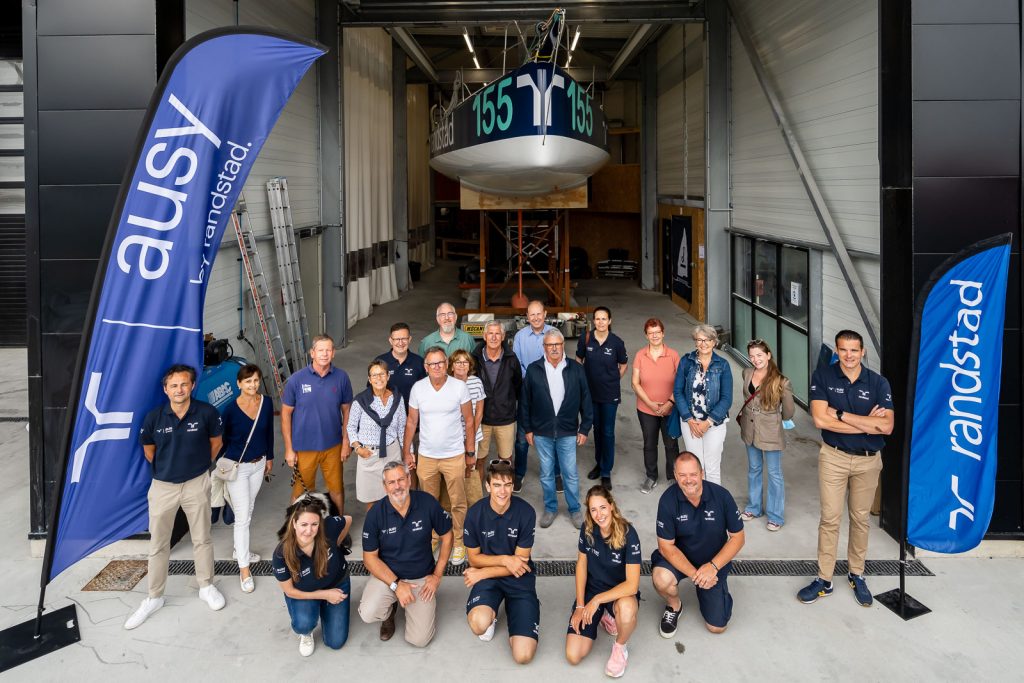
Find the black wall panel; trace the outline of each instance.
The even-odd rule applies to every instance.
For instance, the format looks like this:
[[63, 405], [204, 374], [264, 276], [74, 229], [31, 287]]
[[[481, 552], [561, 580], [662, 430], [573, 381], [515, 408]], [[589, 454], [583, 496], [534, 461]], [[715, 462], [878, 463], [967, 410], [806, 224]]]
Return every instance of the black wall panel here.
[[39, 0], [24, 6], [25, 65], [26, 225], [28, 231], [29, 325], [29, 388], [31, 477], [31, 536], [44, 535], [62, 458], [60, 451], [67, 405], [91, 292], [117, 193], [133, 151], [138, 132], [157, 77], [157, 3], [184, 16], [182, 2], [123, 0]]
[[[1016, 1], [901, 0], [879, 3], [881, 130], [883, 292], [901, 292], [893, 288], [908, 276], [899, 270], [909, 268], [914, 297], [920, 291], [933, 269], [948, 256], [982, 238], [1005, 232], [1014, 234], [1008, 289], [1000, 399], [996, 504], [989, 531], [991, 535], [1024, 537], [1024, 431], [1021, 324], [1024, 302], [1021, 273], [1022, 153], [1020, 3]], [[906, 385], [905, 355], [888, 340], [909, 338], [914, 302], [911, 296], [883, 296], [883, 369], [897, 387]], [[902, 454], [887, 448], [883, 484], [884, 508], [897, 503], [900, 477], [893, 469]], [[900, 168], [911, 173], [912, 224], [886, 200], [893, 192], [890, 183], [906, 189]], [[883, 525], [894, 534], [898, 517], [883, 512]], [[912, 121], [901, 119], [900, 108], [912, 107]], [[910, 155], [905, 149], [907, 139], [913, 141]]]

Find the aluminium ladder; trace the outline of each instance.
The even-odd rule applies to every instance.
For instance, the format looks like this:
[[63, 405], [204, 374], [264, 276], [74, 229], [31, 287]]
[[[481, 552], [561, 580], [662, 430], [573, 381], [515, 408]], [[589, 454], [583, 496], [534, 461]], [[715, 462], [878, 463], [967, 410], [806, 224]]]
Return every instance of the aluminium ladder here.
[[[252, 297], [258, 322], [272, 370], [273, 378], [278, 397], [282, 396], [283, 382], [291, 373], [274, 311], [273, 305], [257, 245], [246, 207], [244, 197], [240, 196], [238, 203], [232, 213], [232, 221], [239, 247], [243, 267]], [[246, 220], [243, 227], [242, 216]]]
[[290, 339], [293, 360], [298, 363], [304, 362], [310, 341], [299, 268], [299, 263], [287, 183], [287, 179], [283, 177], [271, 178], [267, 183], [268, 200], [282, 290], [285, 315]]

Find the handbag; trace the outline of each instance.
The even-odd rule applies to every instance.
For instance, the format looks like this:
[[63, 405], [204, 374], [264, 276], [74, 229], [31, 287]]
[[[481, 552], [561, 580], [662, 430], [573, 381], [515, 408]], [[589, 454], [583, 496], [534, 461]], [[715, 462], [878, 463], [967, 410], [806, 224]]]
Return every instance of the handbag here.
[[755, 392], [748, 397], [743, 404], [738, 412], [736, 418], [738, 422], [742, 416], [745, 409], [750, 402], [759, 394], [760, 388], [758, 388]]
[[254, 421], [242, 452], [239, 457], [238, 461], [225, 457], [221, 457], [217, 459], [213, 472], [215, 477], [224, 481], [230, 482], [236, 480], [238, 475], [238, 470], [260, 417], [262, 410], [263, 398], [262, 394], [256, 418]]

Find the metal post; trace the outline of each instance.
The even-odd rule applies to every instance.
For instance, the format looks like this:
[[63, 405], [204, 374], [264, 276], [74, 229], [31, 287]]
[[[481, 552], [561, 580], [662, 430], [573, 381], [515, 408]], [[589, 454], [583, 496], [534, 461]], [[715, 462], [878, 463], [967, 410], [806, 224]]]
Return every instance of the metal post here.
[[487, 284], [486, 271], [486, 245], [487, 221], [486, 211], [480, 209], [479, 248], [479, 272], [480, 292], [479, 309], [482, 313], [486, 308], [486, 288]]

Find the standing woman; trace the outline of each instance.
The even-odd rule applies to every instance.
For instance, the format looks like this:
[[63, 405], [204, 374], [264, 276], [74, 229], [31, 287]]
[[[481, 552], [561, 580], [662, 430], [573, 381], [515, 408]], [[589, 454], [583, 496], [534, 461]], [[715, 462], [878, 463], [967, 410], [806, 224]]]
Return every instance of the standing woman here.
[[621, 396], [620, 381], [628, 366], [628, 357], [624, 342], [610, 330], [611, 320], [610, 308], [598, 305], [593, 314], [594, 330], [580, 336], [577, 346], [576, 357], [584, 366], [592, 403], [596, 463], [587, 476], [591, 481], [600, 478], [600, 482], [608, 491], [612, 489], [611, 475], [615, 456], [615, 419]]
[[597, 636], [598, 623], [615, 639], [604, 673], [616, 679], [624, 674], [628, 657], [627, 643], [636, 626], [642, 556], [638, 532], [621, 514], [610, 492], [598, 484], [587, 491], [584, 523], [580, 531], [575, 579], [576, 595], [566, 639], [566, 659], [574, 666], [590, 653]]
[[748, 503], [741, 517], [746, 523], [762, 515], [763, 467], [768, 470], [768, 484], [767, 499], [764, 509], [768, 518], [767, 527], [768, 531], [778, 531], [784, 524], [785, 489], [781, 461], [785, 441], [783, 422], [791, 420], [795, 412], [791, 382], [779, 372], [768, 344], [756, 338], [747, 344], [748, 357], [753, 367], [744, 369], [742, 375], [744, 402], [738, 416], [741, 429], [741, 437], [746, 446], [748, 457], [748, 476], [749, 494]]
[[239, 369], [236, 380], [241, 392], [238, 398], [226, 407], [222, 416], [224, 449], [221, 457], [239, 462], [236, 480], [225, 482], [234, 512], [233, 535], [233, 558], [238, 562], [241, 590], [246, 593], [254, 592], [255, 584], [249, 568], [250, 563], [260, 561], [260, 556], [250, 551], [250, 525], [256, 497], [266, 476], [272, 471], [274, 450], [274, 424], [273, 401], [259, 392], [263, 375], [259, 367], [249, 363]]
[[637, 413], [643, 437], [643, 450], [646, 478], [641, 487], [641, 492], [648, 495], [658, 484], [658, 437], [660, 432], [666, 458], [666, 479], [671, 482], [674, 477], [673, 469], [678, 450], [678, 440], [670, 435], [670, 420], [675, 418], [673, 393], [677, 369], [680, 361], [678, 353], [664, 344], [664, 325], [657, 317], [645, 321], [644, 331], [649, 343], [638, 351], [634, 359], [632, 374], [632, 386], [637, 398]]
[[[465, 382], [471, 398], [473, 418], [473, 425], [462, 425], [467, 432], [475, 433], [475, 448], [479, 452], [479, 445], [483, 438], [482, 427], [486, 394], [482, 380], [476, 374], [476, 364], [471, 354], [465, 350], [459, 349], [452, 353], [448, 360], [448, 374]], [[471, 506], [483, 497], [483, 492], [480, 477], [477, 470], [481, 465], [478, 459], [476, 466], [471, 470], [467, 470], [465, 483], [467, 495], [467, 505]], [[446, 496], [442, 496], [442, 504], [444, 504]]]
[[272, 564], [274, 573], [284, 594], [293, 630], [299, 637], [299, 653], [306, 658], [313, 653], [315, 647], [312, 633], [318, 622], [322, 625], [323, 644], [332, 649], [340, 649], [347, 640], [349, 628], [350, 580], [347, 563], [341, 544], [351, 527], [352, 517], [327, 517], [326, 503], [306, 493], [292, 505], [280, 542], [273, 554]]
[[382, 482], [383, 469], [388, 462], [401, 461], [406, 419], [406, 409], [402, 397], [389, 388], [389, 368], [385, 361], [376, 359], [368, 365], [368, 379], [370, 386], [354, 398], [347, 425], [348, 439], [357, 457], [356, 487], [357, 499], [366, 504], [368, 510], [386, 495]]
[[682, 357], [676, 376], [674, 388], [674, 399], [682, 423], [681, 428], [685, 449], [695, 454], [701, 462], [706, 480], [721, 485], [721, 460], [729, 411], [732, 403], [732, 378], [729, 363], [714, 351], [718, 340], [717, 331], [711, 326], [702, 324], [695, 327], [693, 334], [696, 349]]

